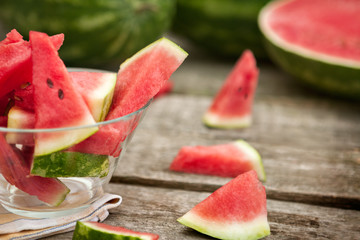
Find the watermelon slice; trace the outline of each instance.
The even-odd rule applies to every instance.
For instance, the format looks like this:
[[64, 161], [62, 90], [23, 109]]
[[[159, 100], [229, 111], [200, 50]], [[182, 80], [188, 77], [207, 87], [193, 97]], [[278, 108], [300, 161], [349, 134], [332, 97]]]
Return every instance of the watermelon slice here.
[[[35, 114], [35, 128], [40, 129], [74, 127], [88, 125], [94, 125], [95, 122], [85, 102], [80, 94], [76, 90], [69, 74], [47, 34], [39, 32], [30, 31], [30, 40], [32, 51], [33, 75], [34, 94]], [[93, 126], [91, 127], [74, 129], [68, 131], [50, 132], [44, 132], [36, 134], [35, 139], [35, 156], [45, 155], [64, 149], [81, 141], [98, 131], [98, 127]]]
[[259, 71], [256, 65], [256, 61], [251, 51], [246, 49], [235, 65], [234, 69], [230, 73], [222, 87], [215, 97], [210, 107], [204, 115], [203, 120], [204, 124], [209, 127], [220, 128], [241, 128], [250, 126], [252, 121], [252, 108], [254, 96], [256, 90]]
[[[31, 73], [32, 69], [31, 58], [31, 50], [30, 43], [22, 39], [22, 36], [15, 30], [13, 30], [7, 34], [7, 38], [0, 42], [0, 87], [1, 85], [0, 93], [0, 97], [4, 96], [13, 90], [17, 88], [22, 84], [27, 82], [31, 82]], [[50, 40], [56, 49], [58, 50], [62, 44], [64, 39], [64, 34], [59, 34], [51, 37], [50, 36]]]
[[263, 185], [258, 181], [256, 172], [252, 170], [235, 178], [217, 190], [197, 205], [184, 215], [178, 219], [180, 223], [196, 230], [204, 234], [221, 239], [258, 239], [266, 236], [270, 234], [270, 228], [267, 219], [266, 194]]
[[[35, 176], [29, 176], [30, 170], [30, 160], [32, 157], [33, 148], [24, 148], [22, 153], [16, 148], [9, 145], [2, 134], [0, 134], [0, 171], [3, 176], [10, 184], [15, 186], [19, 189], [31, 195], [34, 195], [38, 197], [38, 199], [52, 206], [57, 206], [63, 201], [70, 190], [62, 183], [58, 180], [54, 178], [46, 178]], [[32, 152], [23, 152], [29, 150]]]
[[[8, 117], [7, 128], [22, 129], [30, 129], [34, 127], [35, 121], [35, 113], [20, 108], [16, 106], [14, 106], [9, 110]], [[33, 134], [31, 133], [26, 133], [8, 132], [6, 136], [6, 139], [8, 143], [13, 144], [17, 144], [34, 145], [34, 141]]]
[[115, 85], [116, 84], [117, 74], [115, 73], [93, 72], [82, 71], [80, 72], [70, 72], [70, 75], [74, 82], [76, 88], [83, 97], [91, 112], [95, 120], [95, 121], [99, 122], [104, 120], [110, 108], [112, 102]]
[[73, 236], [73, 240], [87, 240], [110, 239], [118, 239], [147, 240], [155, 240], [160, 239], [158, 235], [152, 233], [138, 232], [121, 227], [97, 222], [93, 222], [89, 221], [85, 222], [77, 221], [75, 229]]
[[[187, 56], [187, 53], [174, 43], [166, 38], [161, 38], [138, 52], [133, 56], [120, 65], [112, 105], [108, 114], [105, 120], [112, 120], [134, 112], [142, 108], [159, 92], [161, 88], [170, 77], [174, 71], [178, 68]], [[132, 115], [128, 120], [102, 126], [98, 132], [81, 143], [74, 146], [71, 151], [90, 153], [104, 155], [119, 156], [121, 149], [121, 144], [136, 126], [139, 120], [136, 115]], [[130, 130], [128, 126], [132, 126]]]
[[260, 155], [252, 146], [243, 140], [238, 140], [238, 141], [222, 144], [207, 146], [188, 146], [182, 147], [173, 161], [170, 166], [170, 170], [190, 173], [214, 175], [224, 177], [235, 177], [245, 172], [252, 170], [256, 171], [260, 180], [265, 181], [266, 177]]

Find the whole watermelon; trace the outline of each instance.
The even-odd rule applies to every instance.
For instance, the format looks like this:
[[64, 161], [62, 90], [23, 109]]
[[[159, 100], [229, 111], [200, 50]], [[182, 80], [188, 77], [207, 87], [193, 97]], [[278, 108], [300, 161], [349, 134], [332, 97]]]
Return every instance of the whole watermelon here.
[[266, 59], [267, 55], [262, 44], [261, 35], [257, 23], [257, 17], [260, 10], [269, 0], [182, 0], [178, 0], [177, 5], [177, 11], [172, 30], [177, 33], [186, 37], [206, 50], [211, 53], [227, 57], [238, 58], [245, 49], [251, 49], [255, 56], [259, 59]]
[[65, 39], [64, 44], [59, 52], [61, 57], [68, 66], [97, 66], [112, 63], [116, 64], [131, 56], [136, 52], [161, 36], [171, 25], [175, 13], [176, 5], [176, 0], [44, 0], [40, 1], [32, 0], [1, 0], [0, 13], [0, 20], [5, 31], [9, 31], [15, 27], [26, 39], [28, 36], [29, 30], [33, 30], [45, 32], [51, 35], [58, 33], [65, 33]]

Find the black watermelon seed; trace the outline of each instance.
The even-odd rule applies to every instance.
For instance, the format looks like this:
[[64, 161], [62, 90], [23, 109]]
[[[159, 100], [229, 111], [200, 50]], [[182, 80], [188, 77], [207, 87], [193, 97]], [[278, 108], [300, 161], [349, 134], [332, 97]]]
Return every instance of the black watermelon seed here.
[[51, 79], [48, 78], [47, 80], [47, 84], [49, 88], [53, 88], [54, 86], [54, 85]]
[[61, 101], [64, 97], [64, 93], [62, 89], [59, 89], [58, 92], [58, 96], [60, 100], [61, 98]]

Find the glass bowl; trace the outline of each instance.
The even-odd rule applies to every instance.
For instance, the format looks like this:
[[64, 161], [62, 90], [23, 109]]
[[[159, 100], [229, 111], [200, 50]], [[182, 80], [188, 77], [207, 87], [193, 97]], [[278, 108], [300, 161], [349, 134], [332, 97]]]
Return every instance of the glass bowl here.
[[[15, 214], [35, 218], [50, 218], [73, 214], [86, 208], [95, 201], [104, 195], [104, 186], [109, 183], [110, 179], [134, 133], [151, 101], [140, 109], [123, 117], [86, 126], [52, 129], [17, 129], [0, 127], [0, 163], [1, 167], [0, 182], [0, 202], [4, 208]], [[38, 134], [70, 134], [75, 131], [81, 131], [85, 129], [99, 127], [98, 132], [78, 144], [67, 149], [56, 152], [33, 161], [34, 140]], [[40, 171], [44, 163], [49, 171], [45, 174], [39, 171], [41, 177], [30, 174], [31, 165], [35, 166], [35, 162], [40, 162]], [[54, 180], [56, 186], [66, 186], [69, 192], [60, 196], [56, 195], [55, 203], [50, 193], [54, 190]]]

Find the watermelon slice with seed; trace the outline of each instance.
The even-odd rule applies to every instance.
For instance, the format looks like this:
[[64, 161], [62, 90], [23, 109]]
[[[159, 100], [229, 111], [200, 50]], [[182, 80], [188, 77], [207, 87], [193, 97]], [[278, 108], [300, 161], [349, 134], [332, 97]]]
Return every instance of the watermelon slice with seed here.
[[31, 195], [37, 196], [39, 200], [53, 206], [58, 206], [63, 201], [70, 190], [61, 182], [55, 178], [46, 178], [35, 176], [30, 176], [30, 162], [34, 151], [33, 147], [26, 147], [21, 151], [14, 146], [8, 144], [2, 134], [0, 134], [0, 155], [0, 171], [3, 176], [10, 184], [15, 186], [19, 189]]
[[105, 223], [93, 222], [89, 221], [85, 222], [77, 221], [75, 229], [73, 236], [73, 240], [80, 240], [84, 239], [88, 240], [109, 239], [123, 239], [146, 240], [156, 240], [160, 237], [156, 234], [143, 232], [139, 232], [118, 226], [113, 226]]
[[204, 200], [199, 203], [188, 212], [178, 219], [180, 223], [196, 230], [202, 233], [216, 238], [233, 240], [242, 239], [260, 239], [270, 234], [270, 229], [267, 218], [266, 196], [265, 189], [258, 179], [255, 171], [251, 170], [235, 178], [214, 192]]
[[226, 79], [223, 85], [213, 100], [212, 104], [203, 116], [203, 121], [206, 126], [216, 128], [242, 128], [250, 126], [252, 121], [252, 108], [254, 96], [256, 90], [258, 79], [259, 70], [256, 66], [256, 61], [251, 51], [246, 49], [235, 65], [234, 68]]
[[[47, 34], [39, 32], [31, 31], [29, 35], [32, 51], [32, 66], [33, 74], [32, 83], [34, 87], [35, 123], [35, 128], [39, 129], [72, 127], [88, 125], [94, 125], [95, 121], [81, 95], [76, 89], [66, 68], [58, 53]], [[82, 128], [76, 130], [55, 132], [46, 132], [38, 133], [35, 137], [35, 156], [45, 155], [64, 149], [81, 141], [93, 134], [99, 129], [95, 125], [94, 127]]]
[[[31, 82], [32, 71], [31, 54], [31, 47], [29, 42], [24, 40], [20, 34], [14, 29], [7, 34], [7, 38], [0, 42], [0, 97], [1, 97], [18, 88], [24, 83]], [[50, 37], [50, 40], [56, 49], [58, 50], [62, 44], [64, 39], [64, 34], [59, 34]]]
[[238, 140], [233, 142], [222, 144], [207, 146], [186, 146], [182, 147], [173, 161], [170, 166], [170, 170], [189, 173], [213, 175], [224, 177], [235, 177], [245, 172], [252, 170], [256, 171], [260, 180], [265, 181], [266, 177], [263, 165], [261, 159], [261, 157], [255, 148], [253, 148], [250, 144], [243, 140]]
[[[130, 58], [120, 65], [112, 104], [106, 120], [112, 120], [133, 112], [138, 110], [145, 106], [159, 91], [175, 70], [180, 66], [187, 56], [187, 53], [174, 43], [166, 38], [161, 38], [138, 52]], [[121, 151], [121, 144], [136, 126], [139, 119], [136, 119], [136, 115], [127, 120], [127, 121], [101, 126], [99, 131], [84, 141], [71, 148], [71, 151], [75, 151], [96, 154], [118, 156]], [[128, 125], [134, 125], [129, 131]]]

